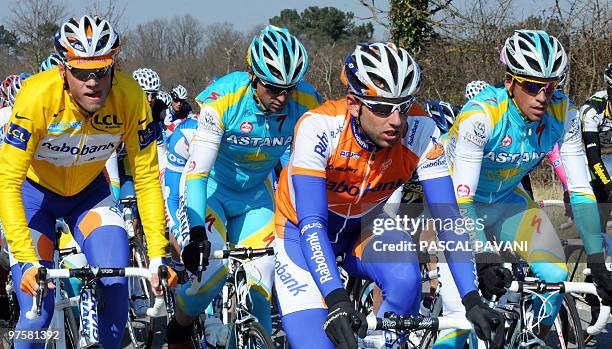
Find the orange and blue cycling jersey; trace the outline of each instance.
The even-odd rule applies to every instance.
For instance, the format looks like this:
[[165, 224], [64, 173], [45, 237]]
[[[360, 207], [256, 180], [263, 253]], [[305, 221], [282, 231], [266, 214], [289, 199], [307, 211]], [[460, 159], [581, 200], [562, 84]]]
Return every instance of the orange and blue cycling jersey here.
[[[298, 268], [308, 270], [322, 295], [327, 296], [331, 291], [343, 287], [339, 275], [335, 256], [347, 251], [347, 247], [359, 239], [366, 216], [376, 215], [393, 192], [416, 173], [422, 182], [426, 199], [431, 208], [433, 217], [442, 219], [459, 217], [442, 145], [438, 141], [440, 134], [434, 123], [419, 106], [412, 106], [401, 141], [390, 147], [380, 149], [369, 140], [356, 119], [348, 112], [346, 99], [329, 101], [305, 114], [299, 121], [296, 127], [291, 159], [280, 176], [276, 199], [275, 223], [279, 240], [277, 247], [285, 250], [292, 261], [305, 260], [305, 264], [291, 270], [294, 276], [302, 273]], [[476, 289], [473, 263], [457, 263], [471, 260], [471, 252], [462, 251], [447, 256], [462, 295]], [[468, 239], [463, 235], [442, 228], [439, 238], [446, 241]], [[297, 251], [289, 246], [288, 239], [299, 239], [303, 256], [291, 255]], [[295, 295], [299, 291], [295, 288], [286, 293]], [[276, 290], [280, 294], [284, 292], [279, 285]], [[282, 263], [277, 252], [277, 264]], [[279, 296], [282, 302], [288, 299], [284, 296]], [[277, 265], [277, 275], [281, 272]]]

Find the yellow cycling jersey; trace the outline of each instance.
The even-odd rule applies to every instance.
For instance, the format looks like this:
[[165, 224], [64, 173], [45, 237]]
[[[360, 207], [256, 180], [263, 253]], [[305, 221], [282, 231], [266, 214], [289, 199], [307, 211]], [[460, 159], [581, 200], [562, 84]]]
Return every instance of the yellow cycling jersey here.
[[6, 135], [0, 149], [0, 215], [11, 251], [19, 262], [37, 262], [36, 253], [31, 241], [22, 199], [21, 188], [26, 177], [32, 181], [62, 196], [71, 196], [80, 192], [103, 172], [106, 161], [121, 142], [125, 142], [129, 161], [134, 173], [134, 180], [140, 214], [143, 222], [150, 257], [161, 257], [165, 255], [166, 244], [163, 201], [158, 168], [154, 126], [149, 105], [141, 88], [129, 75], [115, 70], [111, 89], [104, 106], [92, 115], [79, 107], [64, 87], [64, 81], [56, 68], [35, 75], [25, 80], [21, 90], [16, 99]]

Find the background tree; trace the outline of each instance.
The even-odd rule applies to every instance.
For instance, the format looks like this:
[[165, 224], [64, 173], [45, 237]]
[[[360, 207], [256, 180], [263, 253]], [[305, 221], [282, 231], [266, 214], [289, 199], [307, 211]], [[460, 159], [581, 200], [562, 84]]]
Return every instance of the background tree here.
[[355, 17], [352, 12], [345, 12], [333, 7], [322, 7], [312, 6], [299, 13], [295, 10], [289, 9], [282, 10], [280, 14], [270, 19], [270, 23], [274, 25], [288, 28], [293, 34], [298, 34], [302, 40], [308, 41], [319, 44], [329, 44], [341, 42], [357, 42], [370, 40], [374, 32], [374, 28], [372, 24], [368, 23], [357, 25], [354, 21]]
[[55, 0], [22, 0], [13, 3], [10, 7], [11, 18], [9, 20], [10, 26], [18, 36], [19, 41], [18, 45], [19, 53], [22, 62], [29, 71], [37, 71], [41, 61], [53, 51], [53, 36], [58, 29], [61, 21], [65, 19], [66, 15], [65, 5]]

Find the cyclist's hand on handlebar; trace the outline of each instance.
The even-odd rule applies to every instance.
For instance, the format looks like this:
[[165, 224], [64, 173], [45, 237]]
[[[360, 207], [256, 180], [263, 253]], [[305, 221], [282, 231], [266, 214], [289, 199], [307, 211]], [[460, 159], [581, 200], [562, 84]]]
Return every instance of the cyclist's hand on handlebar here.
[[475, 255], [476, 259], [479, 287], [484, 297], [490, 300], [493, 295], [500, 297], [506, 292], [506, 288], [510, 286], [512, 279], [512, 273], [501, 265], [501, 257], [495, 254], [486, 252], [484, 253], [479, 253]]
[[[19, 265], [22, 271], [21, 283], [20, 284], [20, 289], [27, 294], [31, 296], [35, 295], [39, 288], [38, 281], [38, 270], [41, 265], [38, 263], [30, 263], [32, 262], [24, 263], [19, 262]], [[54, 288], [54, 286], [50, 281], [48, 284], [48, 288]]]
[[461, 300], [466, 309], [466, 317], [472, 324], [477, 335], [480, 339], [489, 342], [489, 349], [500, 349], [504, 348], [505, 337], [505, 327], [503, 315], [483, 303], [477, 291], [471, 291]]
[[347, 291], [341, 288], [331, 292], [324, 300], [328, 306], [328, 315], [323, 327], [326, 333], [334, 345], [339, 348], [353, 349], [357, 349], [357, 341], [355, 337], [356, 332], [361, 339], [365, 337], [367, 333], [367, 323], [365, 315], [355, 310], [354, 306], [350, 301]]
[[602, 252], [597, 254], [587, 256], [587, 262], [589, 267], [591, 271], [593, 282], [596, 286], [598, 295], [602, 300], [602, 304], [608, 306], [612, 305], [612, 272], [608, 270], [604, 262], [604, 257]]
[[[161, 258], [155, 258], [151, 260], [149, 268], [151, 275], [151, 284], [154, 295], [158, 296], [163, 294], [159, 274], [158, 275], [159, 266], [163, 264]], [[176, 272], [169, 266], [167, 266], [168, 275], [167, 278], [167, 283], [168, 287], [175, 287], [178, 281], [178, 276]]]
[[196, 274], [200, 263], [200, 252], [202, 252], [202, 270], [205, 270], [209, 263], [208, 260], [211, 250], [211, 245], [206, 236], [206, 232], [204, 226], [195, 226], [190, 229], [190, 241], [184, 248], [182, 252], [182, 259], [186, 269], [193, 274]]

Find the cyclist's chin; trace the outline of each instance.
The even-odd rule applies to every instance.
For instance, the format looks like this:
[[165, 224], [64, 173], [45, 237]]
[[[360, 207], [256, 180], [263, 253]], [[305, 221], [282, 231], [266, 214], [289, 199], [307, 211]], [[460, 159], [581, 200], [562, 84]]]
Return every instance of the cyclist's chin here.
[[283, 103], [271, 102], [267, 107], [267, 108], [270, 112], [275, 113], [280, 111], [286, 107], [287, 103]]

